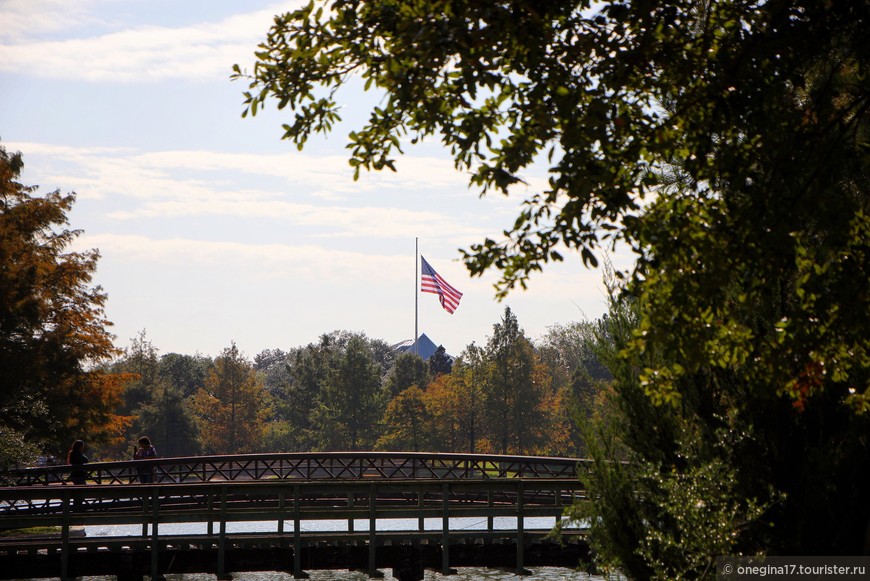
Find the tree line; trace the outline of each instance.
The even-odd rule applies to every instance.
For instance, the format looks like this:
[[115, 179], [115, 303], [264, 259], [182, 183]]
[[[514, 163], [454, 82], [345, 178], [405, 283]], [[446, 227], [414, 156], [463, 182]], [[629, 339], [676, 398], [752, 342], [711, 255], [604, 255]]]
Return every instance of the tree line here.
[[149, 434], [164, 456], [292, 451], [386, 450], [496, 453], [575, 456], [584, 452], [583, 440], [574, 420], [581, 414], [589, 414], [597, 387], [610, 378], [594, 354], [597, 323], [585, 322], [554, 326], [537, 343], [528, 338], [509, 307], [483, 346], [472, 343], [453, 359], [442, 346], [426, 361], [414, 353], [396, 351], [385, 341], [346, 331], [325, 332], [316, 342], [286, 350], [268, 348], [249, 360], [233, 342], [216, 357], [159, 352], [143, 330], [115, 361], [102, 367], [106, 375], [127, 378], [112, 415], [124, 430], [96, 446], [104, 459], [126, 458], [128, 446], [141, 434]]

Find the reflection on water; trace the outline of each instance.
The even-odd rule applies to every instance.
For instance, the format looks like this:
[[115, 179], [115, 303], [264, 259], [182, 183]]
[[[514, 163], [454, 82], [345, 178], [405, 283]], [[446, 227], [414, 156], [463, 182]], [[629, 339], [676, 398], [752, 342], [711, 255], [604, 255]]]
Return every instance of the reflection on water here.
[[[481, 568], [459, 568], [456, 575], [445, 576], [433, 571], [425, 571], [425, 581], [625, 581], [624, 577], [610, 577], [592, 576], [588, 573], [553, 567], [529, 568], [531, 575], [521, 576], [505, 571]], [[142, 534], [142, 525], [124, 525], [120, 526], [86, 526], [87, 537], [138, 536]], [[333, 571], [308, 570], [311, 581], [369, 581], [367, 573], [344, 570]], [[207, 523], [201, 523], [164, 524], [159, 527], [160, 535], [207, 534]], [[227, 533], [262, 532], [277, 532], [278, 526], [276, 521], [228, 523]], [[279, 572], [233, 572], [233, 579], [241, 581], [289, 581], [293, 579], [292, 574]], [[347, 531], [347, 520], [302, 521], [299, 529], [304, 532], [317, 531]], [[461, 518], [451, 518], [449, 525], [450, 530], [462, 530], [487, 529], [487, 519]], [[418, 525], [417, 519], [384, 519], [378, 521], [378, 530], [414, 530]], [[555, 523], [554, 518], [534, 517], [523, 519], [526, 529], [551, 529]], [[172, 581], [214, 581], [215, 576], [207, 574], [195, 574], [177, 575], [168, 574], [165, 579]], [[494, 529], [510, 529], [516, 528], [516, 519], [511, 517], [499, 517], [494, 520]], [[425, 530], [440, 530], [443, 523], [440, 518], [424, 520]], [[368, 531], [369, 520], [362, 519], [354, 521], [354, 528], [357, 532]], [[383, 581], [397, 581], [391, 574], [391, 568], [382, 569]], [[114, 577], [83, 577], [84, 581], [112, 581]], [[284, 532], [293, 532], [293, 521], [285, 521]]]
[[[142, 534], [142, 525], [106, 525], [104, 526], [85, 526], [87, 537], [138, 536]], [[266, 532], [275, 534], [278, 530], [278, 523], [274, 521], [227, 522], [227, 533]], [[302, 521], [299, 528], [303, 532], [319, 532], [323, 531], [344, 532], [348, 530], [348, 522], [345, 518], [332, 520]], [[171, 523], [159, 525], [160, 536], [207, 533], [207, 523], [203, 522], [193, 523]], [[449, 519], [449, 529], [454, 531], [469, 530], [486, 530], [488, 526], [487, 519], [458, 517]], [[416, 530], [418, 526], [418, 519], [378, 519], [378, 531], [399, 531]], [[551, 517], [526, 517], [523, 522], [526, 530], [551, 530], [555, 524], [555, 519]], [[516, 517], [495, 517], [493, 524], [494, 530], [514, 530], [517, 526]], [[443, 520], [439, 518], [424, 519], [424, 530], [441, 530]], [[365, 519], [356, 519], [353, 527], [356, 532], [368, 532], [369, 521]], [[284, 532], [293, 533], [293, 520], [284, 522]], [[575, 524], [563, 524], [566, 529], [582, 526]], [[217, 523], [213, 530], [217, 533]]]

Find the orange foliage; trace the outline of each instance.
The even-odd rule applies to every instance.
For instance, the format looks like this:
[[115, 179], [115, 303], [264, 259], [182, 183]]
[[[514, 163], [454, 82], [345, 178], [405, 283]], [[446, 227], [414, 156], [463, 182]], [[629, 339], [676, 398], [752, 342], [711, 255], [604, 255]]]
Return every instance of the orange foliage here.
[[89, 445], [98, 445], [114, 452], [124, 448], [126, 444], [124, 435], [134, 419], [130, 416], [119, 415], [115, 412], [121, 408], [125, 386], [136, 378], [131, 374], [110, 374], [99, 371], [94, 371], [85, 374], [75, 381], [59, 387], [54, 393], [55, 406], [64, 408], [66, 412], [59, 420], [60, 424], [58, 434], [62, 442], [84, 439]]

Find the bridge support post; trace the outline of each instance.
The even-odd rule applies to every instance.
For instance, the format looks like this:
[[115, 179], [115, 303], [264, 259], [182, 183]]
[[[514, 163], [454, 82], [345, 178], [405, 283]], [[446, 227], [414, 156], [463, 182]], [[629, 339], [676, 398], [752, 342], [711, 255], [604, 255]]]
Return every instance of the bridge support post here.
[[377, 554], [377, 519], [376, 506], [377, 502], [376, 485], [372, 482], [369, 487], [369, 528], [368, 557], [368, 569], [367, 573], [370, 578], [382, 578], [383, 574], [377, 569], [377, 564], [376, 560]]
[[442, 562], [441, 575], [452, 575], [456, 573], [456, 570], [450, 568], [450, 562], [449, 547], [450, 543], [449, 516], [449, 497], [450, 491], [449, 484], [446, 482], [442, 484], [442, 545], [441, 549], [442, 553]]
[[221, 499], [220, 497], [220, 516], [218, 546], [217, 580], [230, 580], [232, 577], [226, 573], [226, 564], [225, 560], [226, 542], [227, 514], [227, 495], [228, 491], [226, 485], [222, 485], [220, 488]]
[[131, 553], [124, 553], [120, 556], [119, 567], [116, 576], [117, 581], [143, 581], [143, 576], [142, 572], [137, 566], [137, 562], [134, 555]]
[[[490, 514], [487, 518], [487, 530], [489, 534], [484, 540], [484, 544], [492, 544], [492, 536], [494, 529], [494, 517]], [[491, 488], [487, 490], [487, 506], [491, 511], [494, 505], [493, 500], [493, 492]]]
[[69, 549], [70, 523], [70, 503], [73, 501], [69, 494], [64, 494], [63, 499], [62, 526], [61, 533], [62, 542], [61, 553], [61, 579], [64, 581], [68, 580], [69, 560], [70, 553]]
[[425, 507], [424, 500], [424, 493], [421, 489], [418, 493], [418, 509], [421, 516], [418, 517], [418, 531], [423, 532], [425, 529], [425, 519], [423, 515], [423, 511]]
[[293, 504], [294, 539], [293, 544], [293, 575], [295, 579], [305, 579], [310, 576], [302, 570], [302, 562], [301, 557], [302, 545], [301, 541], [300, 494], [300, 489], [299, 485], [294, 485], [293, 490], [294, 499]]
[[528, 575], [532, 573], [524, 567], [524, 490], [523, 481], [519, 480], [517, 484], [517, 535], [516, 544], [517, 548], [516, 575]]
[[152, 529], [151, 544], [151, 561], [150, 568], [152, 581], [161, 581], [166, 578], [159, 572], [159, 526], [158, 522], [159, 516], [160, 490], [156, 487], [152, 489], [152, 521], [151, 525]]

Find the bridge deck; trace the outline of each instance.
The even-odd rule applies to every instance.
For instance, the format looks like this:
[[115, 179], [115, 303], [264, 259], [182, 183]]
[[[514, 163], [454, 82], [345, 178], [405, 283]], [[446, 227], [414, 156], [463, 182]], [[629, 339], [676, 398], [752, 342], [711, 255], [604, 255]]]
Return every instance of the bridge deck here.
[[[451, 567], [499, 560], [498, 566], [506, 566], [505, 551], [520, 572], [532, 557], [540, 564], [562, 564], [567, 558], [574, 566], [585, 547], [580, 530], [569, 531], [567, 549], [545, 539], [550, 527], [569, 505], [583, 497], [583, 490], [572, 474], [577, 462], [489, 457], [438, 458], [438, 463], [418, 457], [391, 459], [368, 456], [356, 458], [308, 458], [303, 462], [325, 478], [311, 479], [284, 470], [287, 458], [243, 457], [198, 460], [196, 464], [188, 460], [166, 459], [154, 464], [174, 476], [152, 484], [116, 484], [120, 474], [133, 474], [136, 466], [91, 466], [89, 476], [97, 485], [61, 485], [63, 477], [50, 469], [22, 474], [26, 484], [0, 488], [0, 529], [46, 526], [59, 526], [62, 534], [56, 539], [0, 538], [0, 578], [16, 578], [22, 572], [49, 571], [63, 579], [98, 573], [110, 563], [131, 579], [183, 570], [213, 572], [223, 578], [232, 570], [287, 570], [304, 577], [304, 568], [363, 568], [375, 576], [379, 567], [392, 567], [400, 580], [421, 580], [423, 565], [449, 573]], [[76, 538], [72, 533], [78, 526], [127, 525], [125, 533], [101, 538]], [[199, 523], [198, 533], [171, 534], [173, 523]], [[326, 521], [345, 523], [336, 530], [312, 531], [308, 524]], [[482, 525], [475, 530], [452, 530], [461, 519], [477, 519]], [[231, 532], [236, 523], [256, 523], [261, 533]], [[547, 517], [550, 524], [538, 531], [528, 528], [531, 517]], [[508, 530], [500, 530], [495, 521], [506, 519]], [[302, 457], [294, 457], [294, 471], [300, 470]]]

